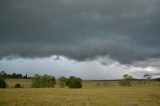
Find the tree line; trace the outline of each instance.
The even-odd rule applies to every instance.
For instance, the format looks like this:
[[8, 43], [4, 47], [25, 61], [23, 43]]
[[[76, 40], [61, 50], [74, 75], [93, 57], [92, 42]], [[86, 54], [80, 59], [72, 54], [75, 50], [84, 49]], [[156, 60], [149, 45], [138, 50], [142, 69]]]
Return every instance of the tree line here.
[[27, 77], [28, 79], [27, 74], [23, 76], [24, 75], [15, 73], [9, 74], [4, 71], [1, 71], [0, 74], [0, 78], [7, 79], [19, 79], [17, 78], [22, 79], [27, 79]]
[[[58, 83], [61, 88], [63, 88], [67, 86], [69, 88], [82, 88], [82, 79], [80, 78], [74, 77], [76, 76], [71, 76], [68, 78], [67, 78], [63, 76], [59, 77], [57, 80], [57, 81], [56, 80], [56, 78], [54, 76], [48, 75], [47, 74], [43, 75], [35, 74], [32, 78], [31, 76], [32, 84], [32, 88], [54, 88], [56, 84], [56, 82], [57, 82]], [[22, 74], [18, 74], [14, 73], [12, 74], [8, 74], [4, 71], [1, 71], [0, 74], [0, 88], [6, 88], [7, 86], [6, 81], [5, 83], [5, 79], [11, 78], [15, 79], [19, 78], [20, 79], [25, 79], [23, 78], [27, 79], [28, 78], [26, 73], [25, 77], [24, 75], [23, 77]], [[21, 86], [20, 84], [16, 84], [15, 86], [16, 88], [20, 88]]]
[[[82, 88], [82, 82], [81, 78], [78, 78], [74, 76], [69, 76], [71, 77], [67, 78], [63, 76], [59, 77], [56, 81], [56, 78], [54, 76], [48, 75], [47, 74], [43, 75], [36, 74], [32, 77], [27, 77], [27, 73], [25, 76], [22, 76], [22, 74], [18, 74], [14, 73], [12, 74], [8, 74], [4, 71], [1, 71], [0, 74], [0, 88], [6, 88], [7, 86], [7, 85], [5, 81], [5, 79], [10, 78], [15, 79], [19, 78], [17, 79], [24, 79], [31, 78], [32, 80], [32, 85], [30, 85], [34, 88], [54, 88], [57, 83], [59, 84], [59, 87], [64, 88], [64, 87], [73, 88]], [[136, 80], [138, 79], [134, 79], [131, 75], [126, 74], [125, 73], [120, 81], [119, 79], [119, 84], [122, 86], [129, 86], [133, 85], [130, 83], [134, 80]], [[138, 82], [139, 84], [143, 84], [151, 82], [150, 81], [152, 76], [149, 74], [144, 74], [144, 80], [138, 80]], [[16, 84], [15, 87], [21, 87], [21, 85], [20, 84]], [[158, 80], [159, 82], [159, 79]]]

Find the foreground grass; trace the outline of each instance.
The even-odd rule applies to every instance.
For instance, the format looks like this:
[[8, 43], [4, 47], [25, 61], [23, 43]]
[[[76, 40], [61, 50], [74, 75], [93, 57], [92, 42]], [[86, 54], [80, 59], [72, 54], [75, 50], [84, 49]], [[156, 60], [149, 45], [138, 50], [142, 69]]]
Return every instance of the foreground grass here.
[[105, 88], [85, 89], [78, 89], [58, 88], [14, 88], [0, 89], [0, 105], [9, 106], [125, 106], [128, 104], [137, 104], [140, 106], [160, 106], [160, 86], [152, 86], [144, 87], [146, 86], [142, 86], [140, 87], [109, 87]]
[[[137, 82], [133, 82], [132, 87], [123, 87], [119, 86], [118, 81], [83, 81], [83, 89], [79, 89], [59, 88], [58, 82], [55, 88], [31, 88], [31, 80], [29, 79], [6, 79], [7, 85], [8, 83], [8, 88], [4, 89], [0, 89], [0, 106], [126, 106], [129, 104], [136, 104], [139, 106], [160, 106], [160, 83], [156, 81], [152, 81], [150, 84], [142, 85], [137, 85]], [[17, 83], [21, 84], [23, 88], [14, 88], [14, 85]]]

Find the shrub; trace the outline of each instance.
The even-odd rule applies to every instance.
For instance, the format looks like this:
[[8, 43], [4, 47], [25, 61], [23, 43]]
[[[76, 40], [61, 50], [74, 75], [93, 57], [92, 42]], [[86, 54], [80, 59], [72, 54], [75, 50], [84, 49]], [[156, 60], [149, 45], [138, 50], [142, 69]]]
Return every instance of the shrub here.
[[72, 76], [68, 79], [68, 83], [67, 81], [68, 85], [68, 87], [71, 88], [82, 88], [82, 80], [79, 78], [77, 78], [73, 76]]
[[119, 84], [122, 86], [131, 86], [131, 81], [127, 79], [123, 79], [119, 81]]
[[17, 85], [16, 83], [14, 87], [17, 88], [21, 88], [21, 85], [18, 83]]
[[6, 88], [6, 81], [5, 83], [4, 79], [0, 78], [0, 88]]
[[69, 79], [66, 78], [66, 86], [70, 85], [69, 84]]

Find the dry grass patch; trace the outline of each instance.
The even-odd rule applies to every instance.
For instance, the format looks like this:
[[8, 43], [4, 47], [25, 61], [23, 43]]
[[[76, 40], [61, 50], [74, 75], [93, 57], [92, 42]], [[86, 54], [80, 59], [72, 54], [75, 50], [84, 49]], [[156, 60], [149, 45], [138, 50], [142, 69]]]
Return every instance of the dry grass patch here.
[[137, 104], [140, 106], [159, 106], [160, 104], [160, 99], [159, 97], [160, 93], [159, 88], [160, 90], [160, 86], [156, 86], [154, 87], [116, 87], [92, 89], [78, 89], [58, 88], [22, 88], [18, 89], [14, 88], [4, 89], [0, 89], [0, 98], [1, 102], [0, 103], [3, 104], [10, 106], [125, 106], [128, 104]]

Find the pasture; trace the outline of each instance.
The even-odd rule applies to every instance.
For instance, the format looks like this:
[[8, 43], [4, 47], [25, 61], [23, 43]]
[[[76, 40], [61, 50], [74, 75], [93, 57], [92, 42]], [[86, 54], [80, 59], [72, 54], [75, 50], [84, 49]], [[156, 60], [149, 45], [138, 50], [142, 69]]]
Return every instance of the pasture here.
[[[77, 89], [61, 88], [57, 85], [53, 88], [31, 88], [31, 80], [27, 79], [7, 79], [6, 81], [8, 84], [8, 88], [4, 89], [0, 89], [0, 106], [133, 106], [133, 104], [136, 106], [160, 106], [160, 83], [155, 81], [153, 81], [148, 84], [143, 85], [139, 85], [135, 82], [133, 82], [133, 86], [129, 87], [125, 87], [119, 86], [118, 81], [83, 81], [83, 88], [81, 89]], [[16, 83], [20, 83], [21, 84], [23, 88], [13, 88]]]

